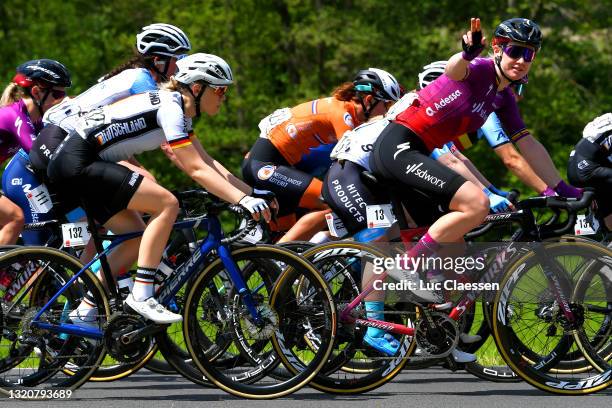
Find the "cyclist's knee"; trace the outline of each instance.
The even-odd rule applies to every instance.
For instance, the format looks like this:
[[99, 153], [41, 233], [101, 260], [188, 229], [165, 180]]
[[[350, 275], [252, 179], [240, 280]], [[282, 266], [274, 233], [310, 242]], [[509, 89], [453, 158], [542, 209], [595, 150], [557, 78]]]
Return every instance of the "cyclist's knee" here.
[[489, 200], [485, 193], [477, 186], [471, 182], [467, 182], [462, 185], [453, 198], [449, 206], [451, 210], [459, 211], [464, 213], [469, 217], [476, 220], [482, 220], [489, 213]]
[[162, 212], [166, 213], [167, 215], [175, 218], [178, 214], [179, 210], [179, 203], [177, 198], [170, 192], [166, 190], [162, 196], [160, 202], [162, 206]]
[[12, 205], [9, 206], [7, 205], [3, 212], [4, 212], [5, 225], [10, 225], [11, 228], [15, 228], [22, 229], [25, 223], [25, 217], [23, 212], [21, 208], [11, 202]]

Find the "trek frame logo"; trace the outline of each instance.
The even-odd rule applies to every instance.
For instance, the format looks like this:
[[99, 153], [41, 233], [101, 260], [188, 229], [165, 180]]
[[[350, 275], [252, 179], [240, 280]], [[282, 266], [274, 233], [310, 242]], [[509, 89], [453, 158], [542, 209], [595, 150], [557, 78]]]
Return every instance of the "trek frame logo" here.
[[418, 177], [435, 186], [439, 187], [440, 189], [444, 188], [446, 182], [432, 175], [428, 174], [428, 169], [421, 170], [420, 168], [423, 164], [422, 162], [420, 163], [411, 165], [407, 167], [406, 174], [413, 174]]

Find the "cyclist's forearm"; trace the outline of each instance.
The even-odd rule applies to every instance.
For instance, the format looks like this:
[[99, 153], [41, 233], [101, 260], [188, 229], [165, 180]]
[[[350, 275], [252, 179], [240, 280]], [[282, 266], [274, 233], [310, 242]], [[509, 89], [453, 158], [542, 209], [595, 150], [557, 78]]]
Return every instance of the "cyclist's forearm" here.
[[561, 180], [561, 178], [548, 152], [540, 142], [530, 135], [522, 138], [518, 141], [516, 143], [522, 154], [538, 176], [547, 186], [553, 187], [558, 185]]
[[245, 192], [235, 186], [231, 181], [226, 179], [213, 168], [212, 168], [207, 165], [189, 173], [190, 177], [196, 182], [214, 195], [230, 203], [235, 204], [239, 202], [249, 192]]
[[220, 163], [204, 152], [203, 160], [209, 167], [215, 171], [228, 182], [233, 186], [243, 192], [244, 194], [251, 195], [253, 190], [252, 187], [247, 184], [239, 178], [234, 175], [228, 170]]
[[469, 168], [460, 160], [451, 153], [447, 153], [440, 156], [437, 160], [441, 163], [448, 167], [468, 180], [475, 184], [482, 189], [486, 187], [478, 178], [475, 174], [471, 172]]
[[467, 157], [457, 150], [453, 153], [457, 159], [461, 161], [468, 169], [483, 185], [488, 187], [493, 184], [476, 168], [476, 166]]
[[457, 81], [460, 81], [466, 78], [469, 72], [469, 66], [470, 62], [466, 60], [462, 57], [462, 53], [457, 53], [450, 58], [446, 66], [445, 70], [445, 74], [450, 78]]

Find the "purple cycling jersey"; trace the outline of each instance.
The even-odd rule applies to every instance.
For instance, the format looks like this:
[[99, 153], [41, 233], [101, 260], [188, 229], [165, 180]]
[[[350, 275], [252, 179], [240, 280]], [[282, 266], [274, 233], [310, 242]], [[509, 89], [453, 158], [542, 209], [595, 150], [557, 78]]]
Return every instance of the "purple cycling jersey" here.
[[42, 122], [32, 123], [26, 107], [24, 101], [22, 100], [0, 108], [0, 163], [10, 158], [21, 148], [29, 152], [32, 142], [42, 127]]
[[477, 58], [470, 65], [469, 75], [462, 81], [454, 81], [444, 74], [418, 92], [418, 98], [415, 102], [396, 117], [397, 122], [409, 128], [421, 138], [429, 149], [439, 148], [449, 141], [457, 142], [458, 137], [468, 132], [473, 132], [481, 127], [492, 112], [496, 112], [504, 128], [513, 139], [527, 132], [519, 112], [515, 98], [508, 87], [499, 92], [497, 91], [498, 83], [493, 60], [488, 58]]

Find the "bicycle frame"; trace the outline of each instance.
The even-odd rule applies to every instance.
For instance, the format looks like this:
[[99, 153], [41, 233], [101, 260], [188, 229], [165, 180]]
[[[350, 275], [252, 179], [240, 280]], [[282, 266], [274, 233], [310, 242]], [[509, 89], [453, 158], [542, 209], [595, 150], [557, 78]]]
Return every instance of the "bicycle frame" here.
[[[250, 292], [236, 264], [231, 257], [230, 248], [222, 242], [224, 235], [218, 218], [214, 216], [205, 216], [195, 219], [178, 222], [174, 224], [174, 229], [199, 228], [208, 230], [208, 236], [186, 262], [178, 268], [172, 276], [164, 281], [158, 293], [158, 301], [166, 306], [191, 276], [196, 273], [205, 261], [206, 257], [211, 251], [216, 250], [220, 259], [228, 271], [231, 279], [255, 323], [260, 322], [260, 316]], [[99, 238], [111, 240], [111, 244], [105, 249], [101, 251], [78, 272], [50, 299], [36, 315], [31, 324], [42, 329], [60, 333], [64, 333], [88, 338], [101, 339], [104, 335], [102, 330], [87, 329], [73, 324], [62, 323], [58, 325], [43, 322], [39, 320], [43, 314], [63, 292], [67, 290], [81, 275], [87, 269], [100, 258], [104, 257], [123, 242], [141, 236], [143, 232], [136, 232], [120, 235], [103, 235]], [[107, 279], [107, 282], [111, 282], [114, 287], [114, 279]], [[102, 270], [106, 273], [107, 269], [103, 266]]]

